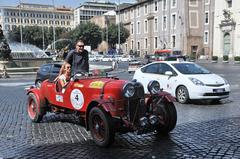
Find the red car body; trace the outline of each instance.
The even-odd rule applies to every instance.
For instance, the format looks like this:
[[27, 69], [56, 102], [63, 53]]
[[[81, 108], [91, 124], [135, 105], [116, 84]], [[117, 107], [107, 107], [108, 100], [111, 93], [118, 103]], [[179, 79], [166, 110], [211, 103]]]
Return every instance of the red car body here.
[[116, 78], [106, 77], [97, 77], [94, 76], [90, 77], [82, 77], [78, 79], [71, 80], [63, 93], [57, 82], [46, 80], [42, 83], [41, 88], [33, 88], [28, 89], [27, 93], [29, 97], [28, 100], [28, 115], [33, 122], [40, 122], [46, 113], [46, 112], [63, 113], [73, 113], [78, 115], [85, 123], [86, 129], [91, 131], [93, 138], [97, 145], [106, 147], [113, 143], [115, 133], [123, 133], [132, 131], [136, 131], [140, 134], [156, 130], [162, 133], [168, 133], [175, 127], [177, 118], [176, 110], [173, 103], [174, 99], [170, 94], [160, 91], [155, 94], [145, 95], [143, 87], [139, 82], [120, 80]]

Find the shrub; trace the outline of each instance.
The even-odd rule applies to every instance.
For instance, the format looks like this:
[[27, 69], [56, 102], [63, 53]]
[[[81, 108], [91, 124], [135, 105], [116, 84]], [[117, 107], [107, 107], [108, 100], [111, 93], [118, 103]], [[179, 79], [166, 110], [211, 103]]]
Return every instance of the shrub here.
[[215, 61], [219, 60], [218, 59], [218, 56], [212, 56], [212, 60]]
[[223, 57], [223, 61], [228, 61], [229, 59], [228, 55], [224, 55]]
[[234, 61], [240, 61], [240, 56], [235, 56], [234, 59]]

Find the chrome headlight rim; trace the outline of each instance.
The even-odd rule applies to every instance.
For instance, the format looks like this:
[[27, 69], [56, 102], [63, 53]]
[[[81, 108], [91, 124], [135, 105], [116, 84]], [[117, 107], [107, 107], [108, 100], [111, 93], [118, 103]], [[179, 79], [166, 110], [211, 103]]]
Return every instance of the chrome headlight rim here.
[[160, 93], [161, 89], [160, 88], [160, 83], [158, 81], [154, 80], [153, 80], [149, 82], [147, 87], [149, 92], [152, 94], [156, 94]]
[[127, 83], [123, 86], [122, 92], [124, 97], [129, 98], [133, 97], [135, 93], [135, 88], [133, 83], [129, 82]]

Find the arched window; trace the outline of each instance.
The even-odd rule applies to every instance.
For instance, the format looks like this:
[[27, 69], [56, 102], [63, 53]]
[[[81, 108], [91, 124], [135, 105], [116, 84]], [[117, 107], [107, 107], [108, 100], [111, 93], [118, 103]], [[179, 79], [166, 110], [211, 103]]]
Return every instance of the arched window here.
[[230, 38], [231, 40], [230, 36], [231, 37], [229, 33], [225, 33], [224, 35], [223, 44], [223, 55], [229, 55], [230, 51], [231, 42]]

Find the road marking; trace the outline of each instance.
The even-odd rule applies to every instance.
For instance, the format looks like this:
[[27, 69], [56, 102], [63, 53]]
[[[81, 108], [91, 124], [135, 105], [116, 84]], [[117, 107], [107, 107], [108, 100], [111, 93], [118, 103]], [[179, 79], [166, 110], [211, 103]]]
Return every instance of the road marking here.
[[13, 83], [10, 82], [6, 83], [0, 83], [0, 86], [6, 87], [10, 87], [23, 86], [30, 85], [34, 85], [34, 83], [32, 82], [15, 82]]

